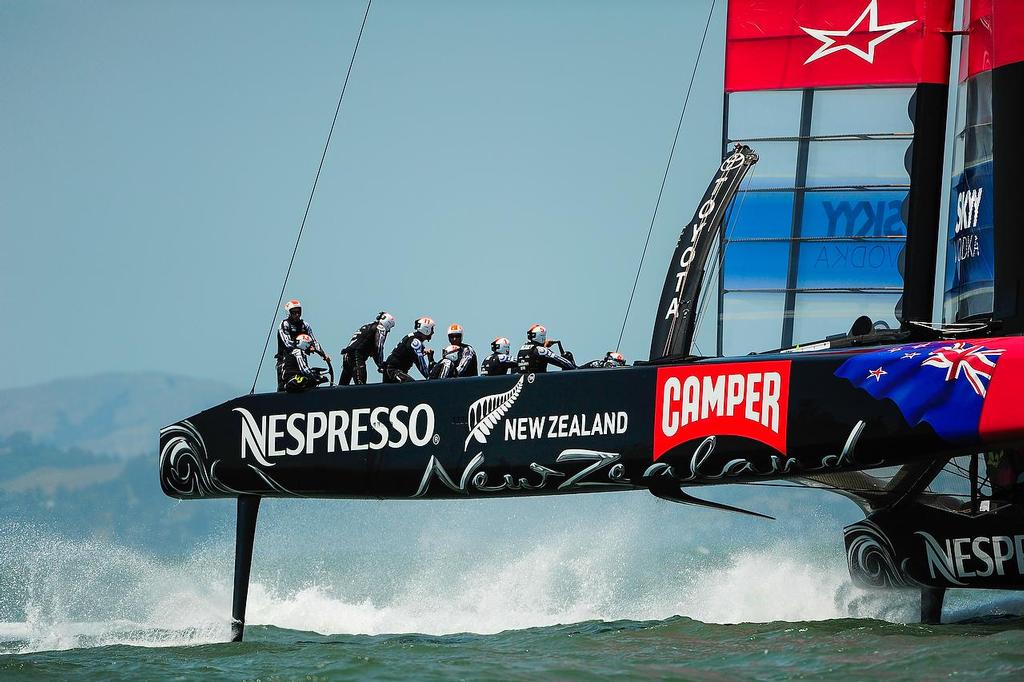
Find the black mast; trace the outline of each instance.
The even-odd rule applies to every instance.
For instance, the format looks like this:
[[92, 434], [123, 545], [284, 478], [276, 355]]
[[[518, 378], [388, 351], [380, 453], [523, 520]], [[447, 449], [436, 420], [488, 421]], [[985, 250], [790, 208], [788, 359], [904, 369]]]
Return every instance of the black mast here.
[[1024, 219], [1022, 215], [1020, 194], [1022, 177], [1021, 160], [1024, 156], [1024, 61], [995, 67], [992, 72], [993, 191], [994, 198], [993, 215], [994, 287], [993, 316], [999, 325], [998, 334], [1014, 334], [1024, 332]]
[[907, 235], [904, 250], [904, 290], [901, 310], [898, 315], [905, 330], [911, 322], [930, 322], [932, 317], [941, 206], [941, 189], [943, 181], [943, 156], [946, 127], [946, 113], [949, 91], [948, 84], [923, 83], [918, 85], [909, 105], [908, 113], [913, 123], [914, 137], [906, 156], [907, 169], [910, 177], [910, 190], [903, 206]]

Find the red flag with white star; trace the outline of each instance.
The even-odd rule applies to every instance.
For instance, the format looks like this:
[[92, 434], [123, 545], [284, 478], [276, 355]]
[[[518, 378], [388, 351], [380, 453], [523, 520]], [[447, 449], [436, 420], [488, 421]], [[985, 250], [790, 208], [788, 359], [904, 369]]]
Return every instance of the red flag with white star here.
[[954, 0], [730, 0], [728, 14], [725, 89], [729, 92], [749, 90], [906, 85], [947, 82], [950, 62], [950, 39], [941, 32], [952, 29]]

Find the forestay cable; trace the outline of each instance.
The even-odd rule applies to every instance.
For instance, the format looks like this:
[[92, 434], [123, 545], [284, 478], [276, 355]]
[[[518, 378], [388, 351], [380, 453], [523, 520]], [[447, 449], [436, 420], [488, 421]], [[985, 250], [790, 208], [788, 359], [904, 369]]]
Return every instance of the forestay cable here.
[[337, 121], [342, 103], [350, 77], [371, 6], [373, 0], [367, 0], [367, 4], [343, 83], [334, 115], [314, 179], [292, 252], [273, 315], [259, 363], [250, 392], [254, 393], [277, 320], [278, 310], [281, 305], [306, 222]]
[[712, 0], [703, 34], [700, 43], [697, 55], [686, 92], [662, 180], [645, 242], [632, 289], [624, 316], [623, 322], [615, 349], [619, 350], [631, 307], [635, 294], [652, 233], [673, 159], [688, 101], [700, 60], [717, 0]]

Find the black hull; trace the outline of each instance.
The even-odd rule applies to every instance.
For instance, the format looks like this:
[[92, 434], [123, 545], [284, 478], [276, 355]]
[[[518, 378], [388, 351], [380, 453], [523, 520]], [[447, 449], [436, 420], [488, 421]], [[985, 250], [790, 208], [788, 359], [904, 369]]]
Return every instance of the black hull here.
[[871, 514], [864, 520], [847, 527], [844, 532], [850, 574], [856, 583], [867, 588], [940, 588], [1024, 589], [1024, 509], [1019, 505], [995, 505], [992, 511], [974, 514], [956, 510], [956, 502], [945, 508], [913, 502], [904, 506]]
[[[402, 499], [542, 495], [650, 488], [653, 480], [667, 477], [685, 486], [768, 480], [893, 465], [976, 452], [983, 448], [1019, 444], [1024, 438], [1024, 414], [997, 422], [998, 428], [949, 434], [934, 420], [910, 420], [896, 400], [869, 394], [873, 381], [855, 381], [840, 375], [850, 362], [884, 363], [887, 352], [911, 351], [911, 346], [793, 354], [679, 364], [312, 390], [303, 394], [260, 394], [240, 397], [168, 427], [161, 431], [160, 477], [164, 493], [177, 498], [208, 498], [240, 496]], [[1002, 349], [992, 381], [983, 407], [1007, 411], [1020, 365], [1024, 363], [1024, 344], [1018, 337], [970, 342]], [[694, 386], [722, 390], [705, 398], [686, 392]], [[920, 355], [943, 345], [935, 342], [916, 346]]]

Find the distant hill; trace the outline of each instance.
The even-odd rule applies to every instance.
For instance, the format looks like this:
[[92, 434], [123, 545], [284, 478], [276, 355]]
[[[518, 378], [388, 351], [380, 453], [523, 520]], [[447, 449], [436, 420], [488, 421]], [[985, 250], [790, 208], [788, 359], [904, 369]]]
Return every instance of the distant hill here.
[[63, 537], [82, 539], [112, 539], [159, 554], [173, 554], [184, 550], [231, 520], [233, 504], [231, 500], [206, 501], [202, 504], [182, 504], [161, 494], [155, 455], [128, 459], [107, 457], [76, 448], [64, 449], [32, 441], [26, 434], [0, 438], [0, 528], [10, 524], [22, 524]]
[[121, 458], [146, 454], [155, 456], [159, 428], [181, 418], [225, 401], [241, 393], [241, 389], [219, 382], [158, 373], [109, 373], [86, 378], [64, 379], [29, 387], [0, 390], [0, 437], [22, 432], [28, 434], [35, 441], [67, 448], [72, 447]]

